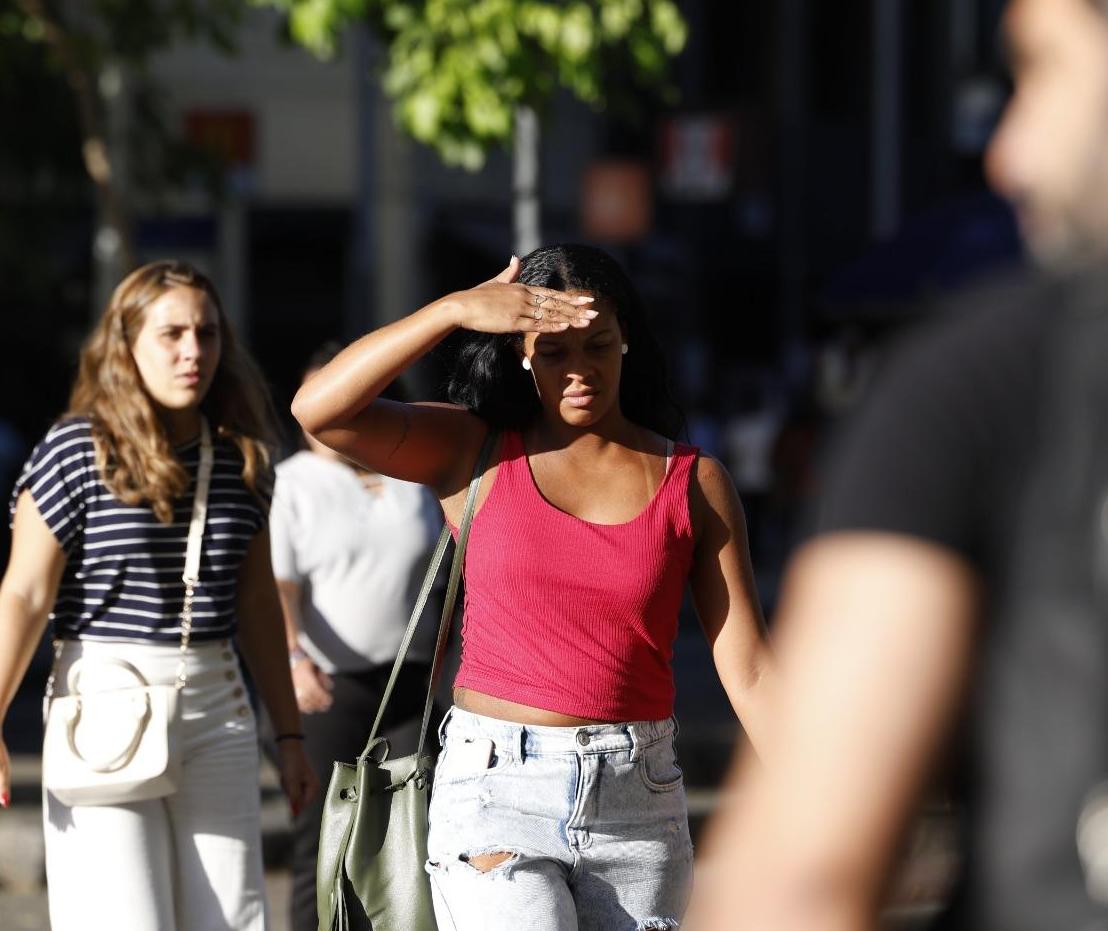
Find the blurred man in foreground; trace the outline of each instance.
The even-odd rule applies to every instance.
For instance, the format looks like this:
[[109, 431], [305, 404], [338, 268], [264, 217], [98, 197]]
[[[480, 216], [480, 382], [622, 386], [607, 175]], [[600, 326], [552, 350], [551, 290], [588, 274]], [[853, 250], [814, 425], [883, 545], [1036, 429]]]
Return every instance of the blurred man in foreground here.
[[1108, 927], [1108, 685], [1108, 274], [1108, 4], [1100, 0], [1013, 0], [1005, 17], [1017, 89], [987, 156], [991, 182], [1017, 207], [1026, 244], [1049, 274], [1037, 283], [971, 296], [895, 358], [834, 457], [815, 538], [800, 550], [788, 571], [778, 622], [781, 675], [777, 727], [765, 768], [740, 774], [736, 802], [712, 825], [699, 895], [684, 927], [698, 931], [860, 931], [875, 928], [904, 833], [930, 775], [949, 751], [957, 751], [965, 861], [943, 927], [982, 931], [1084, 931]]

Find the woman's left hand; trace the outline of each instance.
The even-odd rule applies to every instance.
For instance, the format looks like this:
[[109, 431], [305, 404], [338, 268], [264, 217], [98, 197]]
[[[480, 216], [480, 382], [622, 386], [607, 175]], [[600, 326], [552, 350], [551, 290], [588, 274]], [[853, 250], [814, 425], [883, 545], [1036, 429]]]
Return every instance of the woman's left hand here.
[[320, 788], [319, 781], [309, 762], [303, 746], [303, 740], [288, 739], [278, 742], [278, 761], [281, 786], [287, 797], [293, 817], [297, 817], [306, 804], [313, 798]]

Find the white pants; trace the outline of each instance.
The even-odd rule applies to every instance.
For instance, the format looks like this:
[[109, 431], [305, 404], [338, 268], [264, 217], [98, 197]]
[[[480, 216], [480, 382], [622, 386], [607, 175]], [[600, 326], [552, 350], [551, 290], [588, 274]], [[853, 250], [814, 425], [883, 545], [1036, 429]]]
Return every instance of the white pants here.
[[[191, 646], [188, 661], [188, 681], [181, 698], [183, 769], [180, 789], [166, 798], [115, 806], [65, 806], [45, 790], [43, 802], [49, 908], [52, 931], [261, 931], [266, 923], [260, 832], [260, 807], [256, 727], [234, 653], [227, 640]], [[174, 682], [180, 653], [178, 645], [129, 644], [70, 641], [64, 646], [57, 673], [57, 694], [64, 694], [67, 669], [78, 657], [113, 656], [134, 664], [152, 684]]]

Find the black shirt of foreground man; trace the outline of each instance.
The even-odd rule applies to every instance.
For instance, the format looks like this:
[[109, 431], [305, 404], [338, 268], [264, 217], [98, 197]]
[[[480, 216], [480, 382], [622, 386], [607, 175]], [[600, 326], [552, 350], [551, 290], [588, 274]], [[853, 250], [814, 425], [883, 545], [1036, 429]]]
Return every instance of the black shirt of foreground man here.
[[1078, 825], [1100, 783], [1108, 780], [1108, 574], [1108, 283], [1103, 280], [1004, 287], [968, 296], [891, 364], [836, 452], [818, 522], [818, 531], [879, 530], [933, 541], [962, 555], [981, 575], [984, 599], [977, 639], [977, 664], [966, 694], [959, 784], [964, 818], [965, 861], [944, 927], [983, 931], [1083, 931], [1108, 927], [1108, 909], [1087, 886], [1088, 870], [1078, 850]]

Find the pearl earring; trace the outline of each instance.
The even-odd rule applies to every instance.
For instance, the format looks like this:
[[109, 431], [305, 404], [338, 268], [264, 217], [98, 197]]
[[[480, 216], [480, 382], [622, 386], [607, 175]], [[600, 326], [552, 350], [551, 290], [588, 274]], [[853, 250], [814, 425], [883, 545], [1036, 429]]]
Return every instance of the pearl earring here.
[[532, 367], [531, 364], [530, 358], [525, 356], [521, 361], [522, 368], [527, 371], [530, 371]]
[[628, 352], [629, 348], [628, 344], [625, 342], [621, 344], [621, 353], [625, 356]]

